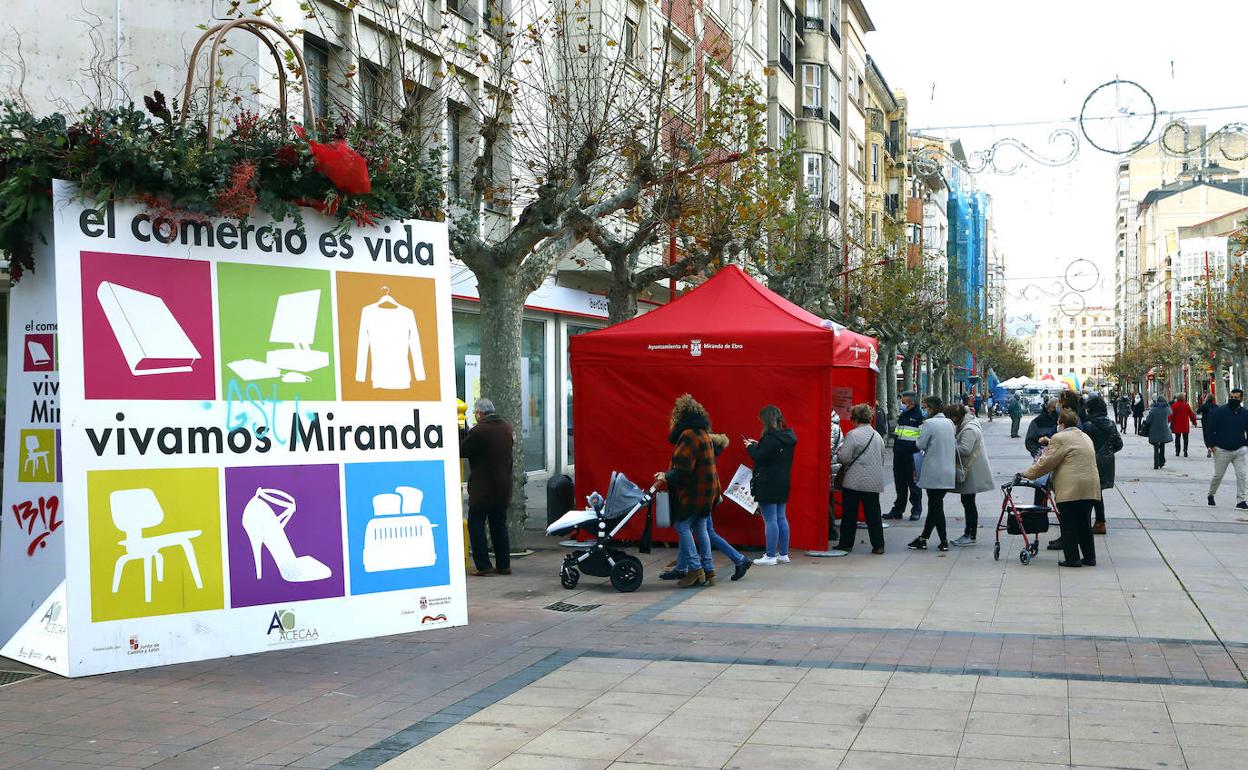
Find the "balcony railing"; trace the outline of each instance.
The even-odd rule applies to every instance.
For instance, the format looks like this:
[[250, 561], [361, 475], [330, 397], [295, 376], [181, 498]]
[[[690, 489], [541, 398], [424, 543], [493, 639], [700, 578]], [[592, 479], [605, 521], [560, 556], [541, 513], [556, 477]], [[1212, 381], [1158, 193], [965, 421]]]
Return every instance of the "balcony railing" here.
[[779, 57], [780, 65], [788, 75], [793, 76], [794, 72], [794, 66], [789, 54], [781, 51]]
[[822, 107], [818, 107], [802, 106], [802, 117], [809, 119], [823, 119], [824, 115], [824, 111]]
[[898, 140], [891, 138], [886, 138], [884, 143], [887, 154], [894, 158], [898, 158], [900, 154], [900, 148]]
[[807, 30], [812, 30], [822, 32], [825, 30], [823, 19], [818, 17], [802, 16], [803, 28]]
[[834, 113], [829, 115], [829, 119], [834, 129], [839, 133], [841, 126], [839, 115]]
[[838, 48], [841, 46], [841, 37], [838, 23], [834, 19], [829, 25], [829, 34]]

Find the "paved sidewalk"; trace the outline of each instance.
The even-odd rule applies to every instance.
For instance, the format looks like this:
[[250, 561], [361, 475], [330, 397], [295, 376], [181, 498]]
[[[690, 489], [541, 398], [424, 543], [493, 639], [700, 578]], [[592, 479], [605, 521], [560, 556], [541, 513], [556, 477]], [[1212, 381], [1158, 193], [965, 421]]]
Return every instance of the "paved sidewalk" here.
[[[1149, 446], [1129, 436], [1118, 463], [1120, 486], [1107, 495], [1111, 534], [1098, 540], [1098, 567], [1059, 571], [1057, 553], [1043, 551], [1028, 567], [1017, 562], [1017, 537], [995, 562], [991, 545], [1001, 494], [981, 494], [979, 545], [945, 554], [905, 550], [919, 524], [901, 521], [886, 532], [887, 554], [873, 557], [865, 545], [843, 560], [795, 556], [793, 565], [753, 569], [742, 582], [683, 592], [654, 578], [672, 552], [661, 548], [645, 558], [648, 580], [636, 594], [617, 594], [604, 581], [585, 577], [575, 592], [559, 588], [557, 547], [517, 561], [511, 578], [470, 579], [470, 626], [75, 680], [42, 675], [0, 688], [0, 768], [154, 767], [175, 768], [477, 767], [797, 766], [837, 767], [1001, 767], [1024, 761], [1095, 767], [1239, 767], [1248, 742], [1248, 567], [1248, 515], [1233, 508], [1234, 489], [1225, 486], [1214, 509], [1203, 504], [1211, 460], [1182, 457], [1153, 473]], [[1008, 440], [1008, 422], [985, 426], [993, 468], [1003, 481], [1028, 462], [1020, 440]], [[947, 506], [954, 535], [962, 528], [957, 499]], [[557, 601], [581, 611], [554, 612]]]

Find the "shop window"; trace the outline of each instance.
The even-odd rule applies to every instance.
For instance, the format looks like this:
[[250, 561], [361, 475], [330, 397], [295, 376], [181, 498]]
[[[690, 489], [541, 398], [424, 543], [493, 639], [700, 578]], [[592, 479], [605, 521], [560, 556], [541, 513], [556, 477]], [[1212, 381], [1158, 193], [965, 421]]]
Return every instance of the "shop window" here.
[[[523, 443], [525, 471], [543, 471], [546, 467], [545, 446], [546, 407], [545, 375], [545, 325], [543, 321], [524, 320], [521, 335], [521, 377], [522, 411], [520, 429], [515, 438]], [[453, 316], [456, 388], [457, 396], [470, 405], [481, 396], [492, 398], [491, 394], [480, 392], [480, 316], [475, 313], [456, 311]]]

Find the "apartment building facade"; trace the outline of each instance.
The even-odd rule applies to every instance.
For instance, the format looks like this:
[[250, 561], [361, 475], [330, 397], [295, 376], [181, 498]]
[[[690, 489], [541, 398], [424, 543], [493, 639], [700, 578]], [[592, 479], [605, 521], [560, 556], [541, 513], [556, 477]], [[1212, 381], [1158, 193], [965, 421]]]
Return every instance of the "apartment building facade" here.
[[1117, 329], [1113, 307], [1087, 307], [1078, 313], [1068, 314], [1054, 306], [1042, 319], [1030, 341], [1030, 355], [1036, 366], [1036, 377], [1051, 373], [1055, 377], [1075, 375], [1082, 384], [1092, 387], [1102, 387], [1108, 376], [1105, 366], [1114, 355]]

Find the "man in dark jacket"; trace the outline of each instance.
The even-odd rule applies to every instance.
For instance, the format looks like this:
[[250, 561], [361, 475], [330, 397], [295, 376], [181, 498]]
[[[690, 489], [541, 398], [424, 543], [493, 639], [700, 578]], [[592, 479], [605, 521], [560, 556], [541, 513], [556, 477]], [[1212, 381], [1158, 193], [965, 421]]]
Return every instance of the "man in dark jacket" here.
[[1215, 468], [1208, 493], [1208, 505], [1215, 505], [1215, 495], [1229, 464], [1234, 466], [1237, 485], [1237, 508], [1248, 509], [1248, 410], [1243, 407], [1243, 389], [1232, 389], [1227, 403], [1211, 411], [1207, 419], [1214, 454]]
[[[1043, 411], [1032, 420], [1024, 440], [1026, 450], [1033, 458], [1037, 458], [1044, 446], [1040, 442], [1040, 438], [1050, 438], [1057, 433], [1058, 427], [1057, 421], [1059, 398], [1050, 398], [1045, 403]], [[1044, 492], [1038, 489], [1034, 493], [1033, 504], [1038, 505], [1045, 505], [1046, 497]]]
[[917, 402], [917, 394], [912, 391], [906, 391], [900, 395], [902, 410], [898, 417], [894, 433], [893, 460], [893, 476], [897, 496], [891, 510], [884, 518], [902, 519], [908, 498], [911, 506], [911, 521], [920, 520], [922, 513], [921, 492], [914, 477], [914, 454], [917, 450], [916, 443], [924, 419]]
[[1019, 437], [1019, 430], [1023, 409], [1019, 395], [1015, 393], [1009, 402], [1008, 411], [1011, 421], [1011, 432], [1010, 437], [1015, 438]]
[[[472, 575], [510, 574], [510, 546], [506, 522], [507, 510], [512, 498], [513, 436], [511, 425], [497, 414], [491, 400], [482, 397], [473, 404], [475, 425], [471, 430], [461, 433], [460, 455], [471, 463], [468, 484], [468, 525], [472, 556], [476, 567]], [[491, 565], [486, 538], [486, 524], [494, 548], [497, 567]]]
[[[1102, 490], [1113, 488], [1115, 480], [1116, 465], [1114, 454], [1122, 449], [1123, 443], [1116, 422], [1108, 417], [1108, 404], [1099, 396], [1092, 396], [1086, 403], [1089, 418], [1083, 429], [1092, 441]], [[1093, 510], [1096, 519], [1091, 530], [1093, 534], [1105, 535], [1107, 528], [1103, 497], [1093, 502]]]

